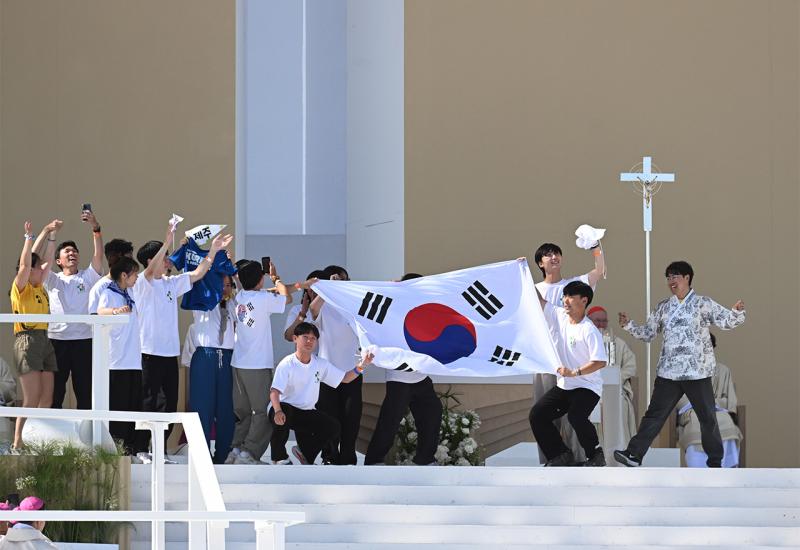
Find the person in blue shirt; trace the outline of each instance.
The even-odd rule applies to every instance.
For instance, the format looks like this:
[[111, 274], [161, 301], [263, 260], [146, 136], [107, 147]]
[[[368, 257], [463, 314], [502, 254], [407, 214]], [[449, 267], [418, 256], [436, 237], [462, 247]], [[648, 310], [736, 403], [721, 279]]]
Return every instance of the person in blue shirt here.
[[[187, 310], [210, 311], [217, 307], [223, 297], [223, 282], [226, 276], [232, 276], [238, 271], [229, 258], [225, 250], [220, 250], [215, 255], [207, 274], [193, 285], [190, 291], [184, 294], [181, 303], [181, 308]], [[189, 272], [193, 271], [208, 255], [208, 251], [199, 247], [193, 239], [187, 237], [182, 240], [182, 246], [169, 257], [170, 262], [177, 268]]]

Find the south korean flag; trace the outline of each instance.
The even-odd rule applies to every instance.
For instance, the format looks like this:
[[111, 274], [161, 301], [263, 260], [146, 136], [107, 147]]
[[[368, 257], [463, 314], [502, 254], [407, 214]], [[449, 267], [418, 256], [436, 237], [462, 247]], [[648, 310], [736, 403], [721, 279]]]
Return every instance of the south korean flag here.
[[318, 281], [313, 288], [328, 303], [350, 320], [358, 335], [362, 349], [375, 353], [374, 364], [382, 368], [437, 375], [481, 377], [507, 376], [538, 372], [554, 373], [559, 364], [536, 293], [527, 262], [515, 260], [398, 282]]

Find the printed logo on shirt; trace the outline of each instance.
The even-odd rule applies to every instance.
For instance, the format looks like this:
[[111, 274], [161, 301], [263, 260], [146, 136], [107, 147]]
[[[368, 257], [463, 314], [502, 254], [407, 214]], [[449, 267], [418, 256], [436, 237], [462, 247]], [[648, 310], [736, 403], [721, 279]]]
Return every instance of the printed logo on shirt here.
[[[249, 327], [253, 327], [255, 323], [255, 319], [249, 316], [249, 312], [253, 311], [255, 308], [251, 302], [245, 304], [241, 304], [237, 306], [236, 312], [236, 316], [239, 323], [244, 323]], [[247, 321], [245, 322], [245, 318]]]
[[568, 339], [568, 343], [569, 347], [573, 348], [577, 344], [577, 340], [575, 336], [574, 335], [570, 335]]
[[77, 288], [78, 292], [82, 292], [81, 293], [85, 291], [85, 284], [84, 286], [83, 282], [79, 282], [77, 286]]
[[496, 346], [493, 356], [489, 361], [492, 362], [497, 363], [502, 366], [513, 366], [519, 359], [521, 355], [519, 352], [515, 352], [509, 349], [506, 349], [500, 346]]
[[186, 254], [186, 262], [192, 265], [198, 265], [202, 262], [204, 258], [199, 254], [192, 250], [187, 249]]
[[166, 296], [168, 300], [168, 301], [172, 302], [173, 300], [173, 298], [171, 290], [168, 290]]
[[480, 281], [475, 281], [472, 285], [468, 287], [466, 291], [462, 292], [462, 297], [482, 316], [488, 321], [504, 307], [497, 297], [492, 294]]
[[315, 379], [315, 381], [318, 385], [321, 381], [320, 373], [319, 371], [315, 371], [314, 377]]

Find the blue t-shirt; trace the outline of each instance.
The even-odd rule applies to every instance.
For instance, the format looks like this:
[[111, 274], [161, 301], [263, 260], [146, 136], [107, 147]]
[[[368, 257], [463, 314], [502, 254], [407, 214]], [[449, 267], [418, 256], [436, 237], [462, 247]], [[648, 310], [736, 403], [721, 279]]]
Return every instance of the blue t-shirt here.
[[[223, 293], [223, 275], [234, 275], [237, 270], [223, 250], [217, 252], [211, 267], [206, 275], [193, 285], [192, 289], [183, 296], [181, 304], [182, 309], [189, 310], [210, 311], [221, 301]], [[177, 250], [169, 257], [170, 261], [179, 269], [189, 272], [194, 270], [207, 255], [208, 251], [202, 249], [189, 237], [188, 243]]]

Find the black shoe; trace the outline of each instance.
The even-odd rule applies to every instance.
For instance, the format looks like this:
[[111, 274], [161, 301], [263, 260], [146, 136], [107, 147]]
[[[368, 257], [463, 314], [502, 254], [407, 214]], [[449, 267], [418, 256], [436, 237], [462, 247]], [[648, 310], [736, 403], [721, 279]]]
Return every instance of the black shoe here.
[[594, 452], [593, 456], [585, 461], [582, 466], [589, 467], [602, 467], [606, 466], [606, 462], [605, 457], [603, 451], [601, 447], [597, 447]]
[[547, 461], [544, 466], [549, 467], [562, 467], [575, 466], [576, 463], [572, 451], [568, 450], [552, 459]]
[[641, 458], [633, 454], [627, 450], [622, 451], [618, 450], [614, 450], [614, 457], [616, 461], [626, 466], [631, 467], [636, 467], [641, 466], [642, 462]]

